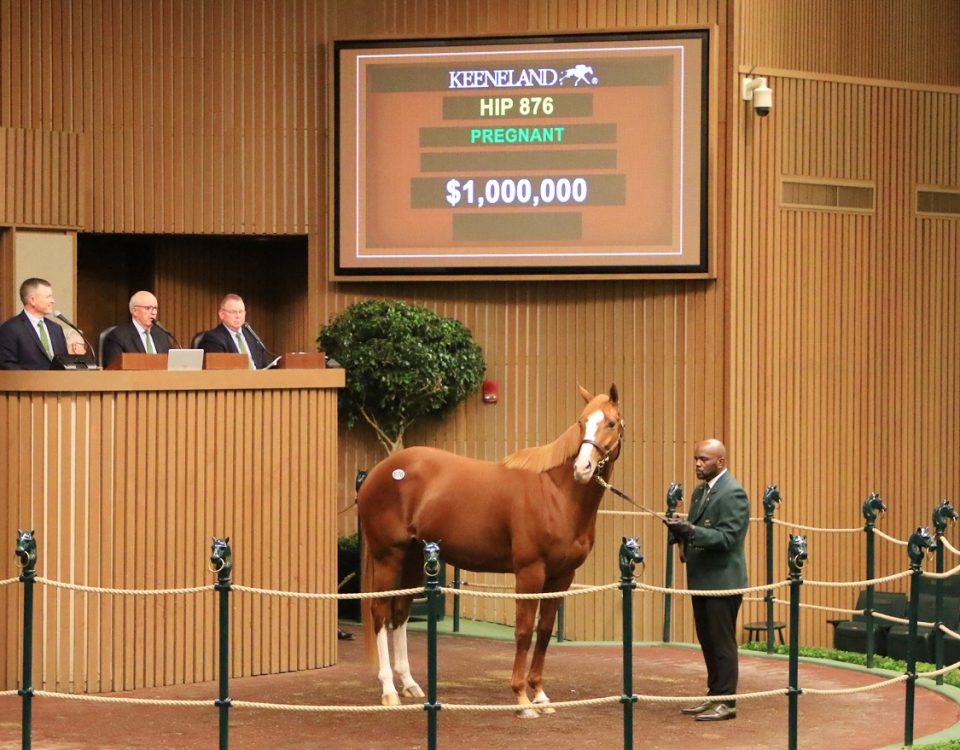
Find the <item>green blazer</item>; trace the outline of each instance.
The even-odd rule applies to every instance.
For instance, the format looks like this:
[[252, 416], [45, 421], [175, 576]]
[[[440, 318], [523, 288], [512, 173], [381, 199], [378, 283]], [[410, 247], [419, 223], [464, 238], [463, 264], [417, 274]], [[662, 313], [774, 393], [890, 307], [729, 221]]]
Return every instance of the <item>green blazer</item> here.
[[728, 471], [716, 482], [708, 500], [703, 500], [708, 485], [704, 483], [694, 489], [688, 519], [696, 528], [686, 548], [687, 588], [698, 590], [717, 590], [745, 588], [748, 584], [747, 570], [744, 552], [744, 540], [749, 526], [749, 501], [744, 489]]

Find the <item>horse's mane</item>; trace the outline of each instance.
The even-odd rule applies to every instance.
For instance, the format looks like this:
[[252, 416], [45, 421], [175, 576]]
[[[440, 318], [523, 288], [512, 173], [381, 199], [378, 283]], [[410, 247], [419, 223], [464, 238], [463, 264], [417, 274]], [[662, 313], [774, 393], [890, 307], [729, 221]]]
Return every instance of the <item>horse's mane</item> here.
[[581, 430], [579, 422], [575, 422], [563, 433], [551, 443], [541, 446], [524, 448], [506, 457], [502, 462], [509, 468], [526, 469], [537, 473], [541, 473], [561, 465], [569, 458], [576, 454], [581, 442]]

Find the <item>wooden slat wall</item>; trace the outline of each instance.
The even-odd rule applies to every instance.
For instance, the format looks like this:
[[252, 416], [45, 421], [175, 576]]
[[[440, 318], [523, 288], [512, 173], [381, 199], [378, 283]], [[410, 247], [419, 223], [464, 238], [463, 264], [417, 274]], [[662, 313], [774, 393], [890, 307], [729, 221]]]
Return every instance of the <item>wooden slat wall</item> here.
[[[948, 365], [958, 352], [944, 331], [956, 330], [957, 220], [913, 218], [910, 207], [915, 183], [957, 187], [956, 116], [958, 5], [950, 0], [859, 0], [852, 2], [769, 0], [273, 0], [235, 3], [98, 0], [0, 3], [0, 128], [80, 133], [89, 140], [89, 167], [82, 169], [83, 231], [197, 234], [307, 234], [307, 294], [289, 304], [297, 332], [286, 341], [311, 343], [321, 322], [359, 298], [401, 296], [467, 322], [485, 349], [489, 377], [501, 382], [501, 403], [491, 408], [472, 398], [440, 425], [420, 425], [408, 438], [491, 459], [555, 436], [579, 412], [575, 383], [597, 390], [616, 380], [624, 400], [630, 443], [614, 475], [619, 485], [645, 503], [660, 506], [670, 480], [694, 487], [689, 455], [695, 440], [712, 433], [729, 442], [732, 469], [750, 491], [756, 516], [765, 484], [779, 481], [788, 500], [780, 515], [807, 523], [859, 526], [859, 504], [872, 488], [889, 499], [893, 531], [920, 522], [897, 517], [906, 502], [934, 503], [940, 475], [956, 450], [957, 379]], [[718, 279], [714, 282], [666, 282], [334, 284], [327, 279], [326, 53], [334, 36], [412, 36], [582, 31], [710, 24], [718, 26], [719, 92], [717, 174]], [[855, 216], [779, 210], [776, 190], [782, 176], [858, 179], [877, 184], [877, 213]], [[611, 581], [621, 533], [639, 533], [645, 545], [650, 583], [662, 569], [662, 530], [655, 524], [603, 516], [596, 552], [577, 579], [583, 583]], [[165, 258], [161, 300], [189, 328], [208, 317], [211, 295], [222, 290], [214, 270], [201, 274], [204, 291], [196, 294], [174, 269], [194, 267], [186, 244]], [[368, 434], [343, 430], [335, 505], [350, 506], [355, 472], [381, 457]], [[764, 122], [748, 116], [734, 94], [741, 75], [754, 64], [772, 74], [775, 112]], [[619, 628], [604, 607], [576, 600], [567, 624], [573, 638], [607, 637]], [[659, 638], [661, 600], [649, 596], [637, 610], [637, 637]], [[689, 607], [678, 607], [677, 639], [692, 640]], [[505, 605], [475, 605], [498, 620], [513, 617]], [[753, 578], [760, 577], [759, 534], [751, 540]], [[852, 554], [830, 547], [831, 563], [838, 572]], [[353, 529], [353, 514], [342, 514], [339, 531]]]
[[[309, 387], [271, 390], [155, 391], [146, 386], [125, 391], [48, 393], [5, 391], [0, 398], [4, 454], [0, 484], [8, 501], [3, 516], [3, 538], [13, 540], [17, 526], [36, 529], [39, 545], [38, 574], [58, 581], [92, 586], [137, 589], [181, 588], [212, 584], [215, 577], [207, 569], [212, 534], [232, 538], [235, 583], [287, 591], [328, 592], [335, 589], [334, 545], [321, 541], [334, 537], [333, 483], [336, 472], [336, 390]], [[37, 584], [36, 597], [34, 686], [66, 692], [101, 692], [214, 680], [217, 668], [217, 595], [211, 591], [193, 594], [143, 597], [86, 594]], [[335, 606], [330, 602], [267, 597], [235, 592], [231, 595], [231, 675], [245, 676], [322, 667], [335, 663]], [[0, 609], [4, 626], [2, 683], [6, 689], [17, 685], [20, 637], [18, 585], [0, 589]], [[141, 381], [161, 377], [142, 373]]]
[[956, 54], [958, 29], [960, 25], [960, 5], [954, 0], [826, 0], [736, 0], [735, 25], [737, 30], [739, 63], [749, 68], [756, 64], [815, 73], [955, 86], [960, 85], [960, 55]]
[[83, 175], [91, 140], [82, 133], [5, 127], [0, 126], [0, 225], [42, 226], [68, 228], [85, 224]]
[[[836, 45], [840, 58], [826, 54], [821, 68], [845, 75], [803, 74], [779, 68], [791, 64], [812, 66], [813, 37], [798, 33], [789, 40], [773, 31], [798, 4], [740, 2], [739, 6], [739, 72], [769, 73], [775, 96], [773, 113], [766, 119], [755, 118], [748, 103], [734, 108], [730, 273], [730, 422], [744, 475], [779, 483], [785, 501], [777, 516], [785, 521], [826, 528], [862, 527], [861, 504], [871, 491], [879, 492], [891, 508], [878, 527], [901, 540], [929, 520], [934, 505], [945, 496], [958, 504], [949, 457], [960, 448], [960, 382], [950, 364], [960, 358], [960, 305], [952, 291], [960, 281], [960, 220], [921, 218], [915, 214], [915, 189], [927, 181], [944, 189], [960, 186], [960, 93], [955, 54], [936, 72], [954, 88], [849, 78], [861, 69], [861, 44]], [[876, 210], [867, 213], [789, 209], [779, 204], [779, 181], [785, 177], [864, 181], [876, 188]], [[877, 67], [878, 77], [933, 80], [928, 53], [920, 46], [934, 47], [943, 29], [927, 23], [912, 28], [900, 15], [901, 3], [889, 15], [865, 16], [865, 29], [901, 23], [903, 44]], [[810, 557], [804, 575], [816, 580], [847, 581], [865, 577], [863, 533], [837, 535], [809, 532]], [[857, 589], [804, 588], [805, 602], [852, 608]], [[803, 642], [831, 645], [827, 614], [805, 610], [802, 620]], [[910, 564], [903, 547], [878, 540], [878, 576], [903, 570]], [[827, 30], [840, 12], [866, 11], [862, 3], [807, 4]], [[775, 570], [785, 577], [787, 529], [778, 526]], [[763, 534], [752, 535], [751, 556], [761, 560]], [[933, 2], [922, 11], [944, 10], [937, 23], [948, 23], [947, 7]], [[959, 7], [951, 3], [954, 38], [960, 25]], [[761, 605], [748, 606], [748, 619], [763, 619]], [[760, 46], [761, 28], [778, 38]], [[885, 43], [881, 34], [865, 44]], [[888, 587], [907, 590], [903, 582]]]

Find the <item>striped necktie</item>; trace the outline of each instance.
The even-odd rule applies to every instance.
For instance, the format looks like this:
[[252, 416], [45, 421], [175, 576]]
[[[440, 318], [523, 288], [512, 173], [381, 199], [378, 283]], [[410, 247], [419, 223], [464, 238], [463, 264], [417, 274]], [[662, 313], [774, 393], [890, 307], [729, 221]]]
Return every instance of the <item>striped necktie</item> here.
[[40, 320], [37, 325], [40, 340], [48, 359], [53, 359], [53, 353], [50, 340], [44, 321]]
[[148, 353], [156, 353], [156, 351], [150, 330], [148, 329], [144, 331], [145, 343], [145, 351]]
[[236, 332], [235, 335], [237, 346], [240, 353], [247, 355], [249, 365], [249, 369], [255, 369], [255, 367], [245, 342], [244, 338], [240, 332]]

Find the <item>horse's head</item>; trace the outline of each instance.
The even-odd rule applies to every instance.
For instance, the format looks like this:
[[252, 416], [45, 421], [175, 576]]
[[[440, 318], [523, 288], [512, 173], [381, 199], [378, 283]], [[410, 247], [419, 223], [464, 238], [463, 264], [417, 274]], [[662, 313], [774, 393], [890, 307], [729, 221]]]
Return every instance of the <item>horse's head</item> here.
[[875, 523], [878, 513], [885, 513], [887, 508], [878, 493], [871, 492], [863, 503], [863, 515], [867, 522], [871, 524]]
[[945, 532], [949, 521], [956, 521], [958, 518], [958, 514], [947, 498], [939, 502], [935, 508], [932, 515], [932, 522], [937, 535], [942, 536]]
[[18, 530], [17, 535], [17, 541], [15, 549], [15, 554], [18, 558], [18, 567], [27, 570], [32, 570], [37, 558], [37, 545], [33, 530], [29, 531]]
[[229, 582], [232, 572], [232, 552], [229, 542], [229, 537], [224, 539], [213, 537], [212, 542], [210, 562], [210, 570], [217, 573], [218, 582]]
[[683, 500], [683, 489], [681, 484], [674, 482], [669, 485], [666, 497], [666, 503], [668, 514], [671, 514], [675, 512], [677, 507]]
[[926, 553], [936, 549], [936, 544], [926, 527], [920, 527], [910, 537], [907, 544], [907, 550], [912, 566], [916, 567], [920, 566]]
[[781, 502], [781, 496], [777, 485], [769, 485], [766, 489], [763, 496], [763, 505], [765, 512], [769, 515], [773, 513], [777, 504]]
[[805, 536], [799, 535], [791, 535], [788, 547], [788, 564], [792, 575], [799, 575], [808, 557], [807, 544]]
[[581, 438], [579, 451], [574, 461], [574, 477], [577, 482], [586, 483], [596, 474], [604, 470], [607, 465], [618, 458], [622, 447], [624, 424], [620, 414], [617, 387], [612, 385], [608, 394], [592, 395], [581, 386], [579, 389], [586, 405], [579, 419]]
[[632, 538], [622, 537], [622, 542], [619, 557], [619, 563], [623, 577], [632, 577], [635, 565], [644, 563], [644, 556], [636, 538]]

